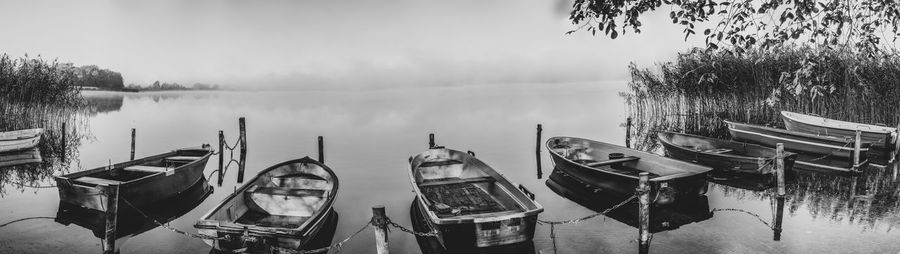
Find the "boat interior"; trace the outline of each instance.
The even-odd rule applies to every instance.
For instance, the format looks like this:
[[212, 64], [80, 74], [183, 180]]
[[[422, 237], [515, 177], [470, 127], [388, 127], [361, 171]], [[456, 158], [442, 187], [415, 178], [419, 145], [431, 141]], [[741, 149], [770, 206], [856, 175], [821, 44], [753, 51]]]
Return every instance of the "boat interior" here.
[[[577, 138], [565, 137], [555, 137], [546, 141], [551, 151], [569, 160], [584, 166], [631, 177], [638, 177], [641, 172], [649, 172], [651, 180], [662, 180], [674, 177], [703, 173], [711, 170], [706, 167], [663, 157], [658, 155], [600, 142]], [[610, 158], [610, 154], [619, 154], [622, 158]]]
[[286, 228], [295, 229], [300, 228], [311, 218], [322, 212], [334, 190], [336, 178], [330, 171], [314, 163], [297, 162], [284, 164], [263, 172], [242, 188], [235, 195], [223, 204], [206, 219], [222, 222], [239, 224], [239, 226], [247, 226], [273, 228]]
[[769, 158], [776, 156], [774, 149], [764, 147], [752, 144], [743, 143], [691, 135], [667, 132], [661, 132], [657, 135], [660, 140], [683, 148], [700, 152], [720, 154]]
[[209, 150], [201, 149], [193, 149], [189, 150], [178, 150], [170, 153], [118, 164], [108, 166], [92, 170], [86, 174], [74, 177], [73, 180], [78, 182], [99, 185], [116, 184], [120, 184], [138, 179], [155, 174], [171, 172], [175, 169], [179, 167], [201, 159], [209, 153]]
[[512, 195], [511, 191], [517, 191], [513, 185], [504, 179], [486, 164], [465, 153], [447, 149], [431, 149], [411, 159], [412, 171], [415, 182], [425, 199], [424, 201], [439, 218], [447, 218], [459, 216], [495, 216], [503, 214], [522, 212], [537, 208], [533, 202], [523, 202], [522, 197]]

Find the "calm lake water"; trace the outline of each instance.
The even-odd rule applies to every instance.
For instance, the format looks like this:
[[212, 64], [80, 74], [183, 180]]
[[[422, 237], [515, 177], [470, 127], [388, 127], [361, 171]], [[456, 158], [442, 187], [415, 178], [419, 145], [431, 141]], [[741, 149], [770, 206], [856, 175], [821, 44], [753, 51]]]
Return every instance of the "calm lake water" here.
[[[411, 228], [410, 205], [414, 197], [406, 172], [408, 157], [427, 149], [429, 133], [435, 133], [437, 144], [459, 150], [469, 150], [513, 181], [528, 187], [546, 210], [538, 217], [544, 220], [563, 220], [594, 214], [592, 210], [557, 194], [544, 183], [554, 167], [546, 151], [542, 152], [543, 179], [538, 179], [535, 162], [535, 126], [543, 123], [543, 138], [561, 135], [581, 137], [624, 145], [626, 106], [618, 93], [626, 88], [624, 81], [608, 83], [500, 85], [363, 91], [231, 92], [85, 93], [94, 108], [72, 127], [80, 129], [75, 156], [67, 167], [53, 168], [75, 172], [129, 159], [131, 128], [137, 128], [137, 158], [178, 148], [217, 143], [217, 130], [223, 130], [230, 143], [237, 139], [238, 117], [246, 117], [248, 149], [246, 179], [269, 165], [304, 156], [316, 157], [316, 136], [325, 136], [325, 163], [335, 170], [341, 181], [335, 208], [340, 215], [334, 239], [341, 240], [369, 221], [372, 206], [384, 205], [391, 220]], [[808, 173], [794, 175], [789, 182], [789, 194], [784, 208], [781, 240], [773, 240], [774, 231], [759, 220], [771, 223], [776, 211], [771, 189], [755, 191], [711, 182], [708, 194], [693, 208], [709, 210], [681, 216], [692, 222], [653, 235], [650, 253], [893, 253], [900, 250], [900, 214], [900, 189], [895, 165], [868, 168], [868, 173], [856, 177]], [[539, 224], [533, 244], [536, 253], [562, 253], [636, 253], [638, 231], [620, 218], [600, 216], [582, 223], [555, 227], [555, 246], [548, 226]], [[0, 253], [101, 252], [100, 241], [90, 229], [73, 224], [66, 226], [47, 218], [16, 223], [0, 228]], [[17, 180], [6, 180], [0, 200], [0, 223], [33, 216], [56, 217], [60, 205], [56, 189], [17, 187]], [[120, 242], [121, 253], [208, 253], [211, 248], [203, 242], [157, 226]], [[236, 188], [237, 166], [227, 171], [223, 186], [217, 187], [198, 205], [168, 223], [173, 227], [192, 232], [195, 221]], [[390, 250], [395, 253], [420, 253], [419, 245], [413, 236], [394, 229], [390, 235]], [[343, 246], [344, 253], [374, 253], [374, 235], [369, 229]], [[52, 179], [36, 179], [35, 185], [53, 185]], [[218, 165], [210, 159], [205, 172], [209, 175]], [[738, 209], [757, 214], [759, 218], [744, 213], [717, 209]]]

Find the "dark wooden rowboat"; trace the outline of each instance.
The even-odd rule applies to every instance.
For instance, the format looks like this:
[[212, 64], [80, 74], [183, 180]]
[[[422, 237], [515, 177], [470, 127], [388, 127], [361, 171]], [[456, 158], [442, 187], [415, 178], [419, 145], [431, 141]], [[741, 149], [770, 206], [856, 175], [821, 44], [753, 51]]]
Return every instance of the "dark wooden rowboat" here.
[[533, 237], [538, 214], [543, 211], [543, 207], [532, 200], [505, 177], [478, 159], [464, 152], [439, 147], [430, 149], [410, 158], [409, 176], [417, 197], [419, 208], [424, 214], [429, 228], [437, 232], [439, 241], [445, 249], [460, 249], [506, 245], [530, 241]]
[[891, 149], [893, 149], [893, 145], [896, 140], [897, 129], [890, 127], [850, 122], [837, 120], [816, 116], [802, 114], [793, 112], [781, 111], [781, 116], [785, 124], [785, 128], [788, 130], [820, 135], [836, 137], [847, 139], [855, 139], [855, 134], [856, 130], [861, 130], [861, 140]]
[[218, 237], [229, 237], [234, 241], [220, 240], [204, 240], [216, 250], [231, 251], [246, 248], [252, 252], [258, 251], [268, 253], [272, 246], [292, 250], [304, 249], [316, 236], [333, 214], [332, 208], [338, 189], [338, 178], [329, 167], [308, 157], [280, 163], [263, 170], [256, 176], [234, 192], [200, 219], [194, 226], [200, 234]]
[[[443, 247], [436, 237], [424, 236], [416, 235], [416, 240], [422, 253], [427, 254], [469, 253], [476, 254], [502, 254], [506, 253], [513, 254], [531, 254], [535, 253], [534, 241], [527, 241], [511, 244], [480, 248], [476, 247], [458, 248], [453, 248], [447, 249]], [[410, 203], [410, 218], [413, 230], [420, 232], [429, 232], [430, 230], [427, 217], [421, 209], [417, 197]]]
[[[731, 135], [733, 139], [774, 147], [779, 143], [783, 143], [785, 149], [790, 151], [826, 155], [832, 155], [844, 158], [852, 158], [854, 149], [854, 140], [850, 139], [818, 135], [755, 125], [725, 121], [728, 126]], [[865, 159], [871, 143], [861, 142], [860, 158]]]
[[33, 148], [39, 144], [43, 129], [37, 128], [39, 129], [29, 129], [12, 131], [4, 132], [0, 132], [0, 152], [6, 152], [22, 150]]
[[[657, 132], [658, 139], [665, 149], [667, 156], [681, 160], [708, 166], [718, 170], [755, 174], [769, 174], [774, 172], [776, 153], [775, 149], [759, 145], [712, 138], [687, 134], [668, 132]], [[785, 152], [784, 163], [785, 171], [790, 170], [797, 156], [793, 153]]]
[[119, 200], [126, 199], [133, 205], [139, 208], [179, 194], [200, 181], [204, 177], [203, 173], [208, 159], [213, 152], [207, 144], [200, 148], [189, 148], [181, 149], [148, 157], [55, 177], [60, 198], [62, 202], [100, 211], [106, 211], [105, 197], [98, 186], [119, 185]]
[[[686, 199], [704, 194], [707, 189], [707, 183], [705, 175], [711, 168], [658, 155], [601, 142], [586, 139], [570, 137], [553, 137], [548, 140], [546, 145], [557, 168], [587, 184], [598, 191], [614, 191], [627, 194], [633, 194], [638, 184], [639, 173], [644, 172], [650, 173], [651, 196], [655, 197], [655, 205], [671, 204], [678, 199]], [[611, 154], [623, 156], [618, 159], [609, 159]]]

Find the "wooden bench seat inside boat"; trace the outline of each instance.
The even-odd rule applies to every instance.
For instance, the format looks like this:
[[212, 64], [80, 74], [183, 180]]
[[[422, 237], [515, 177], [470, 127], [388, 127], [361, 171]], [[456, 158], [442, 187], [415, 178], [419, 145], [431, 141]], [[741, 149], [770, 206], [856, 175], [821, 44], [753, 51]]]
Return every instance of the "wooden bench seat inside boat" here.
[[168, 157], [164, 158], [168, 161], [186, 162], [190, 162], [198, 160], [202, 158], [203, 157], [197, 156], [170, 156], [172, 157]]
[[296, 196], [315, 196], [320, 197], [324, 196], [326, 191], [323, 189], [307, 189], [279, 187], [267, 187], [253, 186], [246, 192], [251, 193], [256, 193], [270, 195]]
[[420, 185], [420, 189], [425, 197], [430, 201], [433, 210], [441, 217], [460, 215], [502, 212], [508, 210], [502, 204], [484, 190], [476, 186], [471, 182], [460, 182], [456, 183], [433, 185]]
[[417, 167], [427, 167], [444, 166], [451, 165], [462, 164], [463, 162], [457, 160], [447, 159], [448, 160], [443, 160], [427, 161], [422, 163]]
[[153, 166], [136, 165], [132, 166], [129, 166], [124, 168], [124, 170], [132, 171], [136, 171], [149, 172], [156, 173], [165, 172], [174, 168], [161, 167]]
[[487, 182], [496, 181], [493, 177], [486, 176], [484, 177], [462, 178], [452, 177], [448, 178], [428, 179], [424, 179], [422, 184], [418, 185], [421, 187], [440, 185], [448, 184], [465, 183]]
[[120, 181], [108, 179], [86, 176], [82, 176], [82, 177], [77, 178], [74, 180], [86, 183], [101, 185], [119, 184], [123, 183]]
[[274, 215], [259, 211], [253, 210], [249, 210], [234, 222], [246, 225], [252, 225], [264, 227], [294, 228], [300, 227], [304, 222], [310, 218], [310, 216], [292, 216]]

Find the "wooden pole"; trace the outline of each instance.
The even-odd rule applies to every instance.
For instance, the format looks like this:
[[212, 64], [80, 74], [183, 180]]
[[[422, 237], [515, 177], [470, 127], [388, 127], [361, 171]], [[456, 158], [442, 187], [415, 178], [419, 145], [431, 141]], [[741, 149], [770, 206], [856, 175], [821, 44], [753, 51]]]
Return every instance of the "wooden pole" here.
[[103, 187], [103, 191], [106, 197], [107, 206], [105, 213], [106, 220], [105, 223], [105, 231], [103, 245], [103, 253], [108, 254], [116, 253], [115, 248], [118, 205], [119, 186], [114, 184]]
[[237, 183], [241, 183], [243, 182], [246, 159], [247, 146], [246, 135], [246, 126], [244, 117], [239, 117], [239, 131], [240, 137], [239, 135], [240, 151], [240, 160], [238, 166], [239, 166], [238, 170]]
[[633, 118], [629, 117], [626, 120], [626, 135], [625, 140], [626, 146], [627, 148], [631, 148], [631, 133], [632, 123], [632, 119]]
[[66, 137], [67, 135], [66, 130], [67, 130], [66, 126], [66, 122], [62, 122], [61, 131], [62, 140], [61, 141], [61, 153], [60, 157], [62, 162], [66, 162], [66, 145], [67, 141]]
[[324, 155], [324, 141], [323, 136], [318, 136], [318, 160], [320, 163], [324, 163], [325, 162]]
[[134, 160], [135, 158], [136, 137], [136, 130], [137, 129], [133, 128], [131, 130], [131, 145], [130, 160]]
[[542, 179], [542, 168], [541, 155], [538, 151], [536, 154], [537, 176], [537, 179]]
[[785, 197], [776, 197], [776, 210], [774, 226], [773, 230], [774, 232], [773, 241], [780, 241], [781, 237], [784, 208]]
[[429, 136], [429, 148], [434, 148], [435, 146], [435, 138], [433, 133], [430, 133]]
[[387, 224], [385, 223], [388, 219], [385, 212], [385, 206], [379, 205], [372, 207], [374, 221], [376, 222], [373, 226], [375, 230], [375, 234], [376, 248], [378, 254], [389, 254], [389, 245], [387, 229]]
[[891, 154], [892, 154], [891, 159], [889, 160], [889, 164], [895, 161], [897, 157], [900, 152], [900, 124], [898, 124], [895, 134], [894, 140], [894, 148]]
[[537, 123], [536, 145], [536, 152], [539, 153], [540, 153], [541, 149], [541, 141], [542, 125]]
[[783, 197], [786, 193], [785, 187], [784, 156], [784, 148], [783, 143], [776, 143], [776, 155], [775, 168], [777, 188], [777, 193], [779, 197]]
[[857, 129], [855, 135], [854, 145], [853, 158], [853, 163], [852, 170], [854, 171], [858, 171], [859, 169], [860, 156], [861, 144], [861, 130]]
[[225, 139], [224, 134], [222, 130], [219, 130], [218, 135], [219, 141], [219, 145], [218, 149], [219, 153], [218, 164], [218, 171], [217, 169], [218, 175], [217, 184], [220, 188], [222, 186], [224, 174], [223, 168], [224, 164], [224, 147]]
[[650, 197], [649, 172], [641, 172], [639, 176], [638, 193], [640, 194], [639, 199], [639, 253], [649, 253], [650, 231], [650, 218], [649, 220], [650, 212]]

